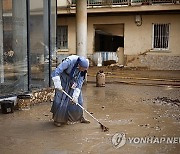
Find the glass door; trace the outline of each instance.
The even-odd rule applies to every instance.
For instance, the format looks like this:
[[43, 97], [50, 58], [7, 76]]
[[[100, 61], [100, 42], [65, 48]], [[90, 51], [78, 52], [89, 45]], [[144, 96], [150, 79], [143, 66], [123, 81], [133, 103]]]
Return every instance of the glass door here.
[[28, 91], [28, 70], [27, 63], [28, 65], [27, 58], [27, 16], [26, 11], [27, 13], [26, 1], [24, 0], [0, 0], [0, 96], [15, 94], [20, 93], [27, 91]]
[[49, 41], [49, 1], [45, 0], [30, 0], [30, 16], [29, 20], [30, 24], [29, 28], [30, 30], [30, 70], [31, 74], [30, 81], [30, 89], [37, 89], [47, 87], [49, 86], [49, 72], [50, 74], [49, 63], [50, 56], [49, 45], [50, 45]]

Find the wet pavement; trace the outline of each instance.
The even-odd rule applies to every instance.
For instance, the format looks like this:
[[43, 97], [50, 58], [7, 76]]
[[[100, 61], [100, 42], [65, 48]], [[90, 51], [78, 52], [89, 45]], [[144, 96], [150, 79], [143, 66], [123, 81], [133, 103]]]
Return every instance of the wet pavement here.
[[105, 75], [106, 75], [106, 83], [119, 83], [124, 84], [139, 85], [154, 86], [158, 86], [160, 87], [165, 86], [169, 87], [180, 88], [180, 70], [151, 70], [139, 68], [123, 68], [107, 66], [103, 66], [101, 67], [91, 67], [88, 71], [88, 82], [93, 83], [97, 82], [96, 81], [96, 74], [99, 70], [103, 70]]
[[130, 137], [140, 138], [151, 137], [156, 138], [165, 137], [180, 137], [180, 112], [179, 108], [180, 92], [180, 88], [170, 88], [166, 86], [161, 87], [153, 86], [135, 85], [116, 83], [106, 84], [106, 87], [96, 87], [94, 83], [89, 83], [83, 87], [84, 107], [104, 125], [109, 128], [109, 132], [102, 132], [99, 124], [86, 114], [84, 116], [92, 122], [89, 124], [84, 124], [78, 123], [67, 125], [60, 127], [54, 127], [50, 112], [51, 103], [44, 103], [33, 106], [27, 111], [16, 111], [11, 114], [0, 114], [0, 153], [5, 154], [63, 154], [96, 153], [109, 154], [113, 153], [132, 154], [150, 154], [169, 153], [174, 154], [179, 153], [180, 148], [179, 139], [177, 144], [169, 143], [170, 144], [154, 142], [156, 143], [139, 143], [137, 138], [133, 144], [126, 140], [126, 144], [119, 148], [120, 139], [115, 136], [116, 133], [124, 133], [128, 139]]

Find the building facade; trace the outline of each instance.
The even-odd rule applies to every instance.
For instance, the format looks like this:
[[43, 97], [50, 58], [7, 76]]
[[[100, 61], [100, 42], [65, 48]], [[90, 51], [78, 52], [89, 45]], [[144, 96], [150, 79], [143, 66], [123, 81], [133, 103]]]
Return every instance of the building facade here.
[[52, 67], [55, 63], [56, 51], [56, 13], [57, 4], [56, 0], [0, 0], [0, 98], [16, 95], [24, 93], [29, 92], [35, 89], [39, 89], [49, 87], [51, 84], [50, 76]]
[[[145, 67], [150, 69], [163, 70], [180, 70], [180, 46], [178, 42], [180, 42], [180, 2], [177, 0], [131, 0], [133, 1], [125, 0], [87, 0], [87, 49], [88, 57], [96, 64], [98, 64], [98, 60], [104, 61], [109, 60], [114, 60], [125, 66], [132, 67]], [[59, 0], [57, 14], [58, 14], [57, 25], [58, 54], [61, 57], [71, 54], [75, 54], [76, 52], [76, 1], [70, 0]]]

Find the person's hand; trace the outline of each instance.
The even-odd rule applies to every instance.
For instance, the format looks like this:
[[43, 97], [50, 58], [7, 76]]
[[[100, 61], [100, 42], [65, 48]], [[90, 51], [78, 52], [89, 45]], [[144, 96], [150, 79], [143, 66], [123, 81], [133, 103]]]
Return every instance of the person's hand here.
[[61, 91], [63, 90], [61, 89], [63, 89], [61, 85], [61, 81], [59, 76], [56, 76], [52, 78], [52, 79], [54, 83], [55, 89], [57, 89]]
[[77, 106], [78, 102], [78, 98], [77, 97], [73, 97], [71, 101], [72, 101], [72, 104], [76, 104]]
[[72, 103], [76, 104], [77, 106], [79, 96], [80, 94], [80, 89], [79, 88], [75, 88], [75, 89], [72, 96]]
[[62, 88], [61, 84], [59, 84], [55, 86], [55, 88], [61, 91], [64, 89]]

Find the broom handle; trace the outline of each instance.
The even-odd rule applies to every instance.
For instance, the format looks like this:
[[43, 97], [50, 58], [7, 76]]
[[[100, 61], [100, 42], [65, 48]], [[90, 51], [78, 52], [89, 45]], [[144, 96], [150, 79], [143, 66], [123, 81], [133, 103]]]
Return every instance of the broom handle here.
[[[86, 110], [83, 106], [78, 103], [75, 104], [77, 105], [82, 109], [88, 114], [95, 120], [100, 124], [101, 124], [99, 120], [97, 119]], [[62, 90], [61, 91], [67, 95], [71, 100], [73, 99], [66, 91]]]

